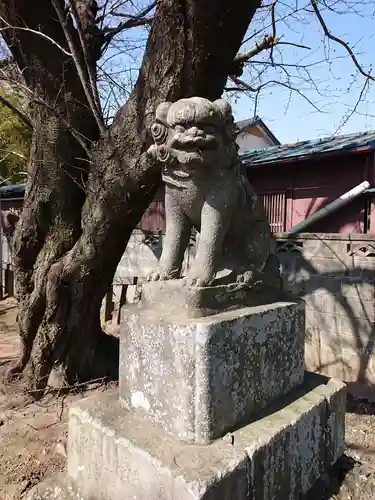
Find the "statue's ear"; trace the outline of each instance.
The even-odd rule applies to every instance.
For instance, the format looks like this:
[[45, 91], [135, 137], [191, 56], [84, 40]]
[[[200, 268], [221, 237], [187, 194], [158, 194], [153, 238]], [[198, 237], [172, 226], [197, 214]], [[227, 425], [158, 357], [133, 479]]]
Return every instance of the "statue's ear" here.
[[160, 120], [164, 122], [166, 122], [168, 112], [172, 104], [171, 102], [163, 102], [157, 106], [155, 113], [155, 116], [156, 120]]
[[230, 104], [226, 100], [222, 99], [218, 99], [213, 103], [215, 106], [220, 112], [225, 122], [226, 121], [232, 121], [233, 119], [232, 108]]

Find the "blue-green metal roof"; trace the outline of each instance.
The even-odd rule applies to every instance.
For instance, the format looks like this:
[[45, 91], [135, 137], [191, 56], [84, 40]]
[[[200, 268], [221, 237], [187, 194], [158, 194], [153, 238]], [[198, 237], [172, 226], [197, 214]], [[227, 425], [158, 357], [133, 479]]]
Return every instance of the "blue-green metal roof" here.
[[301, 159], [311, 155], [317, 155], [331, 152], [346, 151], [354, 150], [358, 148], [366, 147], [375, 151], [375, 131], [357, 133], [306, 141], [278, 146], [274, 146], [266, 148], [256, 149], [244, 152], [241, 156], [241, 160], [245, 166], [282, 161]]
[[9, 198], [18, 198], [22, 199], [24, 195], [25, 189], [25, 184], [14, 184], [12, 185], [5, 185], [0, 187], [0, 198], [4, 199]]

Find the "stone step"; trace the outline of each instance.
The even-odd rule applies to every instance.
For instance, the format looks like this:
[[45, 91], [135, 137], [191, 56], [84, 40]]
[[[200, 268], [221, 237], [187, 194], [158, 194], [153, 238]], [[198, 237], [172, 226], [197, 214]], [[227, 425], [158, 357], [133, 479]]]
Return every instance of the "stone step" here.
[[185, 444], [164, 431], [161, 426], [142, 414], [125, 410], [118, 400], [117, 391], [112, 391], [87, 399], [71, 409], [69, 424], [68, 467], [69, 482], [80, 499], [87, 500], [299, 500], [344, 452], [344, 421], [346, 398], [345, 384], [307, 373], [303, 386], [281, 401], [273, 408], [269, 408], [251, 423], [227, 436], [208, 445]]
[[279, 302], [261, 306], [244, 308], [200, 318], [180, 319], [148, 309], [123, 317], [120, 345], [120, 397], [128, 409], [142, 410], [174, 436], [186, 442], [205, 444], [247, 421], [252, 413], [266, 407], [302, 383], [304, 374], [304, 304], [295, 302]]

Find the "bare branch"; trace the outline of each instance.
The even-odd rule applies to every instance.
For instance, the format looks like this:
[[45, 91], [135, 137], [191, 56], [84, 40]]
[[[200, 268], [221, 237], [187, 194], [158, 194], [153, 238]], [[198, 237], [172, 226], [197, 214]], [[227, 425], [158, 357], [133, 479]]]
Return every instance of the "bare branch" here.
[[293, 42], [288, 42], [282, 41], [281, 37], [280, 37], [276, 45], [284, 45], [293, 46], [299, 48], [305, 49], [307, 50], [311, 50], [311, 47], [301, 44], [300, 44]]
[[349, 54], [354, 64], [359, 72], [365, 77], [375, 82], [375, 78], [371, 74], [363, 70], [356, 57], [354, 53], [347, 43], [341, 39], [332, 34], [328, 28], [322, 16], [317, 4], [316, 0], [310, 0], [311, 5], [316, 15], [325, 35], [328, 38], [344, 47]]
[[47, 107], [61, 122], [76, 141], [77, 141], [90, 159], [91, 156], [90, 149], [86, 138], [72, 127], [66, 119], [60, 113], [56, 113], [56, 109], [45, 101], [41, 96], [37, 96], [29, 87], [16, 80], [12, 80], [6, 75], [5, 71], [0, 68], [0, 74], [2, 79], [9, 82], [13, 85], [19, 88], [27, 95], [28, 95], [30, 100], [35, 103]]
[[32, 129], [33, 125], [28, 116], [21, 110], [15, 106], [7, 99], [0, 94], [0, 102], [4, 104], [6, 106], [20, 118], [25, 125]]
[[144, 9], [135, 16], [125, 14], [113, 13], [115, 15], [123, 17], [127, 17], [127, 20], [121, 23], [116, 27], [105, 27], [102, 31], [106, 33], [105, 38], [106, 45], [112, 38], [125, 29], [147, 25], [151, 25], [154, 19], [145, 17], [149, 13], [153, 10], [156, 5], [156, 2], [154, 2]]
[[61, 114], [57, 113], [55, 109], [51, 106], [44, 100], [40, 98], [36, 98], [32, 101], [37, 104], [42, 105], [46, 107], [54, 113], [54, 114], [61, 122], [72, 136], [75, 139], [85, 152], [88, 158], [91, 158], [91, 154], [90, 149], [85, 139], [78, 131], [73, 128], [70, 124]]
[[17, 26], [11, 26], [4, 18], [0, 16], [0, 18], [1, 22], [5, 24], [6, 26], [0, 28], [0, 32], [8, 30], [17, 30], [26, 31], [37, 35], [47, 40], [52, 44], [55, 46], [62, 52], [66, 55], [70, 57], [73, 55], [65, 49], [52, 38], [40, 31], [34, 30], [29, 28]]
[[[248, 51], [237, 54], [230, 69], [229, 74], [239, 78], [243, 73], [243, 67], [245, 63], [255, 56], [266, 50], [272, 49], [271, 50], [270, 56], [271, 60], [271, 64], [274, 64], [273, 57], [273, 48], [277, 45], [289, 45], [305, 49], [310, 49], [310, 47], [300, 44], [289, 42], [280, 41], [282, 37], [277, 37], [273, 34], [271, 35], [265, 35], [263, 39], [259, 42], [256, 42], [254, 46], [250, 49]], [[275, 24], [274, 27], [275, 30]]]
[[359, 106], [362, 101], [364, 95], [368, 89], [369, 85], [369, 78], [366, 78], [365, 82], [361, 90], [357, 100], [354, 106], [350, 112], [344, 117], [343, 118], [333, 134], [334, 135], [335, 135], [345, 126], [352, 116], [356, 113]]
[[235, 78], [241, 76], [243, 73], [244, 64], [250, 59], [263, 51], [271, 48], [277, 43], [277, 39], [276, 39], [271, 35], [266, 35], [260, 42], [256, 42], [254, 46], [249, 50], [245, 52], [237, 54], [235, 58], [232, 63], [228, 73]]
[[272, 36], [274, 35], [266, 35], [260, 42], [256, 42], [254, 46], [249, 50], [245, 52], [237, 54], [234, 60], [235, 63], [242, 63], [247, 61], [261, 52], [265, 50], [269, 49], [275, 45], [279, 41]]
[[232, 81], [239, 87], [233, 88], [226, 88], [225, 91], [239, 91], [244, 90], [252, 92], [257, 93], [265, 87], [269, 85], [278, 85], [293, 91], [295, 92], [308, 102], [317, 112], [323, 113], [323, 110], [317, 107], [307, 96], [302, 93], [299, 89], [292, 86], [287, 83], [274, 80], [271, 80], [259, 85], [260, 86], [254, 87], [243, 81], [238, 78], [232, 78], [231, 76]]
[[52, 0], [52, 2], [63, 30], [76, 67], [77, 72], [86, 97], [99, 129], [102, 134], [106, 133], [106, 128], [99, 108], [96, 103], [94, 92], [90, 84], [87, 80], [87, 73], [83, 69], [80, 60], [80, 56], [76, 46], [69, 30], [68, 23], [61, 5], [58, 0]]
[[74, 1], [68, 0], [68, 4], [70, 5], [71, 9], [76, 21], [77, 26], [77, 30], [86, 66], [86, 68], [94, 98], [96, 109], [100, 110], [100, 100], [98, 91], [95, 79], [95, 75], [93, 69], [93, 65], [91, 59], [91, 55], [88, 50], [81, 23], [81, 17], [77, 9]]
[[[277, 0], [274, 0], [271, 6], [271, 14], [272, 30], [272, 34], [273, 40], [276, 40], [277, 38], [276, 27], [275, 12]], [[270, 59], [273, 65], [274, 62], [273, 57], [273, 49], [274, 45], [271, 46], [270, 55]]]

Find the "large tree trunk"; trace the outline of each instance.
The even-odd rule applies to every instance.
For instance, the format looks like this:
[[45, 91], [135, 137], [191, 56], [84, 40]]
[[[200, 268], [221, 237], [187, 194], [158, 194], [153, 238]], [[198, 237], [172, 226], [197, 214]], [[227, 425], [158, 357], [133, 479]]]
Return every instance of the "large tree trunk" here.
[[[148, 41], [139, 77], [129, 101], [119, 110], [109, 131], [92, 148], [92, 160], [86, 192], [86, 199], [81, 212], [82, 195], [77, 196], [72, 207], [72, 199], [79, 191], [76, 172], [68, 179], [63, 172], [67, 165], [77, 165], [77, 146], [67, 155], [66, 147], [59, 153], [60, 136], [67, 138], [68, 132], [60, 130], [54, 141], [46, 141], [41, 131], [35, 133], [24, 214], [16, 234], [17, 289], [20, 300], [20, 329], [24, 345], [23, 357], [17, 369], [23, 369], [32, 349], [31, 357], [36, 385], [40, 391], [44, 388], [49, 373], [54, 365], [62, 366], [69, 382], [101, 376], [117, 377], [118, 347], [116, 341], [102, 332], [99, 317], [101, 302], [110, 285], [117, 266], [132, 231], [150, 202], [160, 182], [159, 167], [145, 153], [150, 143], [148, 130], [156, 105], [161, 101], [197, 95], [211, 99], [220, 97], [233, 59], [259, 2], [234, 2], [226, 0], [163, 0], [158, 3], [154, 22]], [[48, 206], [47, 215], [41, 213], [44, 206], [41, 196], [45, 181], [38, 169], [45, 154], [53, 166], [47, 184], [57, 207]], [[86, 137], [93, 138], [97, 130], [92, 121], [85, 131]], [[8, 1], [14, 10], [27, 1]], [[62, 225], [67, 233], [62, 237], [57, 234]], [[70, 85], [79, 88], [76, 76]], [[75, 122], [76, 128], [83, 134], [80, 123]], [[42, 149], [45, 142], [53, 146]], [[29, 19], [26, 25], [34, 27]], [[43, 152], [38, 153], [38, 143]], [[60, 190], [65, 181], [66, 189]]]
[[[30, 91], [33, 134], [23, 212], [13, 239], [14, 249], [15, 291], [19, 304], [18, 323], [21, 340], [21, 357], [11, 373], [21, 372], [29, 361], [35, 338], [45, 312], [47, 275], [51, 265], [71, 249], [81, 234], [81, 212], [85, 197], [84, 185], [88, 176], [88, 164], [85, 152], [63, 124], [61, 118], [68, 120], [71, 126], [89, 140], [96, 141], [99, 137], [96, 123], [89, 109], [72, 60], [66, 56], [54, 45], [37, 35], [24, 30], [4, 30], [3, 35], [22, 73]], [[42, 0], [37, 3], [40, 9], [36, 9], [26, 0], [0, 1], [0, 14], [7, 24], [16, 27], [20, 26], [41, 31], [62, 46], [66, 46], [65, 38], [50, 0]]]

